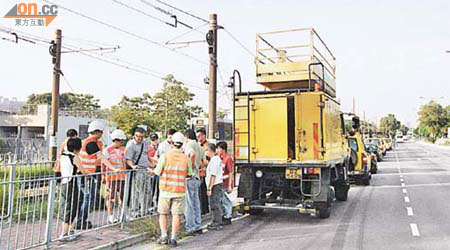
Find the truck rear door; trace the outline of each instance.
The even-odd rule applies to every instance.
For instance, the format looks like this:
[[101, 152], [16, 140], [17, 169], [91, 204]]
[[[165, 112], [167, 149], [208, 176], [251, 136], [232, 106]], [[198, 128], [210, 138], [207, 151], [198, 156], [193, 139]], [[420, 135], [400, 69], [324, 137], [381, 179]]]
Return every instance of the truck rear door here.
[[261, 96], [253, 99], [251, 106], [251, 127], [252, 135], [251, 142], [252, 160], [263, 161], [286, 161], [288, 157], [288, 111], [287, 104], [288, 102], [286, 96]]
[[323, 106], [320, 94], [310, 93], [303, 93], [296, 96], [296, 106], [297, 128], [296, 135], [297, 133], [297, 146], [298, 152], [297, 160], [302, 161], [310, 161], [323, 159], [322, 152], [323, 148], [323, 129], [322, 110], [321, 106]]

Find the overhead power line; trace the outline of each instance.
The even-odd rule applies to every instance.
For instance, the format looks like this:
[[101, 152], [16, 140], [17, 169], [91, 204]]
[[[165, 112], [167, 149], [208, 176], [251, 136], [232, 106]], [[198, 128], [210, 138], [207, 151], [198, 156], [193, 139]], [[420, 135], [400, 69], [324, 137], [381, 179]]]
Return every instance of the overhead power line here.
[[207, 25], [208, 24], [203, 24], [199, 26], [186, 32], [176, 36], [173, 38], [172, 38], [165, 42], [166, 46], [167, 44], [171, 44], [171, 42], [184, 36], [193, 32], [194, 31], [198, 32], [202, 34], [203, 34], [199, 29]]
[[111, 0], [114, 2], [125, 7], [141, 14], [151, 18], [160, 22], [164, 24], [168, 25], [172, 27], [176, 27], [175, 24], [170, 23], [157, 17], [151, 15], [141, 10], [135, 8], [129, 5], [124, 3], [117, 0]]
[[140, 1], [147, 5], [154, 8], [155, 9], [163, 13], [164, 14], [169, 16], [169, 17], [174, 19], [175, 23], [174, 25], [168, 24], [176, 28], [178, 23], [190, 29], [193, 29], [193, 27], [185, 23], [178, 20], [177, 16], [172, 13], [161, 8], [148, 2], [144, 0], [142, 0]]
[[[171, 5], [162, 1], [158, 0], [155, 1], [164, 5], [174, 9], [182, 13], [187, 15], [204, 22], [209, 24], [209, 21], [197, 16], [193, 14], [178, 8]], [[142, 1], [144, 0], [140, 0]]]
[[105, 26], [115, 30], [131, 36], [139, 39], [149, 43], [169, 50], [175, 53], [182, 55], [191, 59], [201, 64], [208, 65], [208, 63], [201, 60], [190, 55], [176, 50], [165, 45], [148, 38], [116, 26], [100, 20], [86, 15], [82, 13], [72, 10], [61, 5], [47, 0], [40, 0], [42, 1], [50, 4], [57, 5], [58, 7], [71, 13], [82, 17], [94, 22]]
[[224, 31], [239, 45], [251, 56], [255, 59], [256, 57], [256, 55], [252, 52], [241, 42], [225, 28], [224, 27]]

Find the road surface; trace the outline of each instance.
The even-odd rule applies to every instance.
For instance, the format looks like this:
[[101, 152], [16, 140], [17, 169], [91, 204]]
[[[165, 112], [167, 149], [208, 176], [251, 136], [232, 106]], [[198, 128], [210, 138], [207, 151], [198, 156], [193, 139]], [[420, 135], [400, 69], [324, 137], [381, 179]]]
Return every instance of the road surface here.
[[[394, 151], [390, 151], [378, 166], [378, 174], [374, 175], [369, 186], [351, 186], [347, 202], [334, 202], [331, 217], [323, 220], [291, 211], [266, 211], [260, 216], [247, 216], [236, 221], [230, 226], [225, 227], [222, 231], [207, 232], [202, 235], [180, 241], [177, 249], [227, 249], [231, 250], [268, 249], [274, 250], [289, 249], [330, 249], [334, 250], [349, 249], [450, 249], [450, 148], [418, 143], [401, 143]], [[129, 248], [134, 250], [147, 249], [165, 249], [165, 247], [159, 247], [153, 243], [140, 245]]]

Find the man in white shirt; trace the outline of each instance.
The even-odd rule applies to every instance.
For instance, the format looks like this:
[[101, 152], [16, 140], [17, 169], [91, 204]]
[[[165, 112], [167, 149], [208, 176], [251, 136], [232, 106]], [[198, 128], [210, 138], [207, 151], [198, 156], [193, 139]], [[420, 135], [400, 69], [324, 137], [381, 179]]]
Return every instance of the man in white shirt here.
[[170, 151], [171, 151], [173, 143], [172, 138], [173, 135], [177, 132], [176, 130], [171, 128], [171, 129], [168, 130], [167, 135], [167, 139], [160, 143], [156, 152], [156, 158], [158, 159], [164, 154]]
[[208, 230], [218, 230], [222, 229], [222, 212], [221, 201], [223, 184], [222, 175], [222, 161], [220, 157], [216, 153], [216, 148], [215, 144], [210, 143], [208, 146], [208, 150], [206, 153], [207, 157], [206, 157], [209, 161], [206, 173], [207, 194], [211, 201], [209, 201], [212, 213], [212, 222], [208, 226]]

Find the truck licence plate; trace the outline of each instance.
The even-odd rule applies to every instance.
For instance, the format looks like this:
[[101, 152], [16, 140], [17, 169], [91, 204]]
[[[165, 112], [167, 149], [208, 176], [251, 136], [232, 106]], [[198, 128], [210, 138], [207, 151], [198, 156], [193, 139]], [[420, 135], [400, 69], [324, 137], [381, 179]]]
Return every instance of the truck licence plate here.
[[302, 169], [288, 168], [286, 168], [285, 175], [286, 179], [301, 179], [302, 177]]

